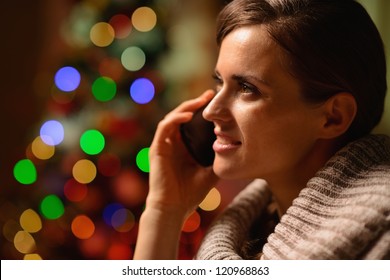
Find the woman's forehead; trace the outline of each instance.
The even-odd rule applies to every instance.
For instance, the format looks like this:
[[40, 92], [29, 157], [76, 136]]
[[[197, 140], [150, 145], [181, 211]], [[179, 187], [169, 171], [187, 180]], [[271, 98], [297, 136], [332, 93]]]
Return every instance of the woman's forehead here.
[[226, 68], [233, 68], [237, 71], [241, 71], [249, 73], [253, 75], [261, 75], [261, 79], [268, 82], [272, 80], [271, 76], [283, 70], [281, 67], [282, 51], [269, 35], [265, 27], [261, 25], [256, 25], [237, 28], [227, 35], [222, 42], [218, 59], [217, 66], [218, 71], [226, 70]]

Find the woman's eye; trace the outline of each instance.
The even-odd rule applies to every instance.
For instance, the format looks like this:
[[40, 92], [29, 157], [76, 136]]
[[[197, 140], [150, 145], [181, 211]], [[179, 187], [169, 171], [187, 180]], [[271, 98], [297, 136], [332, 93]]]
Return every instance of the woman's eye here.
[[241, 83], [240, 84], [240, 92], [242, 93], [255, 94], [259, 94], [259, 92], [256, 87], [253, 86], [243, 82]]
[[213, 78], [215, 82], [215, 89], [217, 92], [221, 90], [223, 85], [223, 82], [221, 78], [216, 75], [213, 75]]

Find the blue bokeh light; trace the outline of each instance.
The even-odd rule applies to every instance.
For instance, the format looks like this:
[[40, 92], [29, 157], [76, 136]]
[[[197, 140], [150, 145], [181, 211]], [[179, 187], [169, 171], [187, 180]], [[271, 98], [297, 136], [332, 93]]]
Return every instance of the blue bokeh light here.
[[119, 203], [111, 203], [106, 206], [103, 211], [103, 219], [107, 225], [112, 226], [113, 226], [112, 216], [119, 210], [125, 208]]
[[141, 104], [145, 104], [150, 102], [153, 98], [155, 94], [155, 88], [153, 84], [149, 79], [145, 78], [140, 78], [135, 80], [132, 84], [130, 88], [130, 93], [131, 97], [136, 103]]
[[47, 144], [48, 145], [54, 146], [59, 144], [63, 141], [64, 137], [64, 130], [63, 126], [59, 121], [53, 120], [49, 120], [44, 123], [41, 127], [40, 132], [40, 136], [43, 142]]
[[81, 76], [78, 70], [73, 67], [69, 66], [65, 66], [65, 67], [60, 68], [55, 75], [55, 85], [62, 91], [66, 92], [70, 92], [76, 90], [80, 84], [81, 78]]

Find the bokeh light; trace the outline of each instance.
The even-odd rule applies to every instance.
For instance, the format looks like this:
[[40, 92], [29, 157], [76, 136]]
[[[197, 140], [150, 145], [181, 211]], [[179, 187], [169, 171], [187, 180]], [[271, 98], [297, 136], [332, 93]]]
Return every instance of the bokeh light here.
[[34, 164], [31, 160], [27, 159], [22, 159], [17, 162], [14, 167], [13, 173], [15, 178], [19, 183], [27, 185], [32, 184], [37, 180], [37, 172], [36, 168]]
[[14, 220], [11, 219], [9, 220], [3, 224], [2, 231], [3, 235], [9, 242], [13, 242], [13, 240], [15, 236], [16, 233], [21, 230], [20, 224], [18, 223]]
[[120, 171], [121, 167], [121, 161], [119, 157], [115, 154], [110, 153], [106, 153], [99, 156], [97, 163], [97, 167], [99, 172], [103, 175], [109, 177], [117, 175]]
[[73, 176], [77, 182], [78, 181], [79, 183], [86, 184], [91, 182], [95, 179], [97, 172], [97, 170], [95, 165], [92, 161], [85, 159], [81, 159], [74, 164], [72, 171]]
[[214, 211], [220, 205], [221, 201], [221, 195], [219, 191], [215, 188], [212, 188], [204, 199], [199, 205], [200, 208], [205, 211]]
[[148, 188], [147, 184], [140, 175], [137, 171], [130, 168], [126, 168], [121, 171], [114, 179], [112, 182], [112, 185], [115, 197], [117, 201], [131, 207], [141, 207], [144, 203], [148, 192]]
[[79, 242], [81, 251], [86, 259], [100, 259], [104, 258], [107, 251], [107, 249], [112, 241], [108, 236], [108, 229], [102, 224], [96, 224], [94, 234], [88, 239], [84, 239]]
[[38, 254], [27, 254], [24, 256], [24, 260], [42, 260], [42, 257]]
[[99, 73], [103, 76], [108, 77], [115, 81], [119, 81], [125, 71], [119, 58], [108, 57], [101, 60], [99, 65], [98, 68]]
[[187, 219], [184, 224], [182, 230], [183, 232], [187, 232], [187, 233], [196, 231], [200, 226], [201, 220], [201, 218], [198, 212], [196, 211], [194, 211]]
[[35, 211], [31, 209], [28, 209], [24, 211], [20, 217], [20, 224], [23, 229], [27, 232], [34, 233], [40, 231], [42, 227], [42, 222], [40, 217]]
[[135, 80], [132, 84], [130, 88], [130, 93], [131, 97], [136, 103], [141, 104], [146, 104], [148, 103], [154, 98], [155, 90], [153, 83], [148, 79], [146, 78], [140, 78]]
[[41, 127], [40, 132], [40, 136], [43, 142], [48, 145], [59, 145], [64, 139], [64, 130], [63, 126], [59, 121], [55, 120], [47, 120]]
[[137, 71], [139, 70], [145, 65], [146, 61], [146, 56], [144, 52], [141, 48], [134, 46], [133, 46], [126, 48], [122, 53], [121, 58], [121, 62], [124, 68], [130, 71]]
[[81, 148], [86, 154], [90, 155], [94, 155], [98, 154], [104, 149], [105, 145], [105, 139], [103, 135], [100, 131], [93, 129], [89, 130], [88, 130], [83, 133], [80, 139], [80, 144]]
[[109, 260], [127, 260], [131, 259], [132, 253], [131, 249], [127, 244], [119, 243], [114, 243], [109, 247], [106, 258]]
[[91, 29], [90, 34], [90, 38], [93, 44], [94, 44], [99, 47], [106, 47], [110, 45], [113, 41], [115, 37], [115, 32], [113, 27], [109, 24], [105, 22], [97, 22]]
[[116, 15], [115, 15], [110, 19], [108, 23], [112, 26], [115, 32], [115, 38], [119, 39], [123, 39], [127, 37], [131, 32], [132, 28], [132, 26], [130, 18], [123, 14], [118, 14]]
[[81, 79], [81, 76], [79, 72], [76, 68], [70, 66], [66, 66], [61, 68], [57, 71], [55, 75], [54, 80], [56, 87], [62, 91], [66, 92], [70, 92], [75, 90], [79, 87]]
[[144, 172], [147, 173], [150, 171], [149, 160], [149, 148], [143, 148], [137, 153], [136, 158], [136, 164], [139, 169]]
[[113, 216], [115, 213], [117, 211], [124, 208], [120, 203], [110, 203], [104, 208], [103, 213], [103, 219], [107, 225], [112, 226], [113, 226], [113, 222], [112, 220]]
[[157, 20], [157, 16], [156, 14], [151, 8], [147, 7], [141, 7], [137, 9], [136, 9], [132, 15], [131, 19], [133, 24], [134, 28], [142, 32], [147, 32], [151, 30], [156, 26]]
[[46, 160], [51, 158], [54, 155], [55, 151], [55, 147], [52, 145], [48, 145], [44, 142], [40, 136], [37, 136], [32, 143], [31, 148], [33, 155], [37, 158], [42, 160]]
[[42, 214], [46, 219], [53, 220], [60, 218], [64, 213], [65, 212], [63, 203], [59, 197], [53, 194], [46, 196], [41, 202], [40, 206], [40, 210]]
[[65, 183], [64, 188], [64, 194], [66, 198], [70, 201], [75, 202], [79, 202], [86, 198], [86, 197], [88, 193], [88, 189], [86, 185], [78, 182], [73, 178], [71, 178]]
[[94, 234], [95, 230], [95, 225], [91, 219], [88, 216], [84, 215], [80, 215], [76, 217], [72, 220], [71, 227], [72, 232], [77, 238], [82, 239], [88, 239]]
[[34, 252], [36, 249], [36, 244], [34, 239], [31, 235], [31, 234], [25, 231], [18, 231], [14, 238], [14, 245], [17, 250], [21, 253], [26, 254]]
[[[53, 10], [54, 21], [50, 28], [58, 29], [53, 39], [55, 55], [54, 66], [40, 68], [31, 86], [34, 95], [42, 101], [39, 112], [44, 115], [30, 120], [30, 128], [26, 127], [27, 139], [21, 135], [19, 140], [27, 144], [20, 152], [23, 156], [10, 161], [9, 175], [14, 177], [4, 190], [4, 200], [0, 205], [3, 238], [2, 253], [5, 258], [30, 260], [51, 259], [131, 259], [136, 244], [140, 215], [144, 209], [149, 187], [147, 174], [150, 170], [148, 141], [153, 137], [156, 122], [173, 104], [184, 91], [189, 94], [202, 84], [203, 75], [193, 81], [193, 73], [184, 78], [188, 71], [172, 71], [176, 65], [189, 60], [182, 54], [185, 47], [190, 46], [197, 50], [196, 55], [191, 57], [194, 62], [211, 61], [204, 54], [210, 45], [203, 40], [195, 40], [209, 24], [203, 21], [200, 26], [180, 10], [169, 11], [171, 3], [164, 3], [162, 7], [160, 1], [86, 0], [72, 2], [63, 9]], [[205, 213], [219, 205], [217, 195], [211, 191], [196, 211], [184, 224], [178, 258], [191, 258], [202, 238], [206, 227], [216, 213]], [[177, 45], [171, 48], [166, 36], [169, 27], [173, 25], [187, 26], [186, 22], [191, 25], [187, 32], [174, 32]], [[180, 75], [185, 86], [171, 86], [170, 81], [176, 80]], [[202, 42], [200, 49], [193, 40]]]
[[134, 226], [135, 222], [135, 218], [133, 214], [130, 210], [123, 208], [116, 210], [113, 214], [111, 218], [111, 223], [114, 228], [119, 232], [129, 232]]
[[105, 102], [112, 100], [115, 97], [117, 89], [116, 83], [111, 78], [107, 77], [100, 77], [96, 79], [92, 85], [92, 92], [94, 96], [98, 101]]

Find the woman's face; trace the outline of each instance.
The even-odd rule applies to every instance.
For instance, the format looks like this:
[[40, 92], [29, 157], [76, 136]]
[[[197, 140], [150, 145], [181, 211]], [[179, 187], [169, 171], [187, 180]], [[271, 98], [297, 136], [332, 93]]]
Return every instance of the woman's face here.
[[310, 157], [315, 156], [314, 147], [316, 140], [316, 125], [320, 112], [317, 107], [303, 101], [299, 83], [286, 70], [282, 63], [282, 51], [269, 36], [263, 25], [255, 25], [237, 29], [228, 34], [222, 43], [215, 71], [215, 78], [217, 82], [216, 95], [207, 107], [203, 114], [206, 119], [214, 122], [217, 139], [213, 146], [216, 155], [213, 167], [216, 174], [222, 178], [235, 179], [261, 178], [272, 180], [279, 176], [296, 175], [310, 162]]

